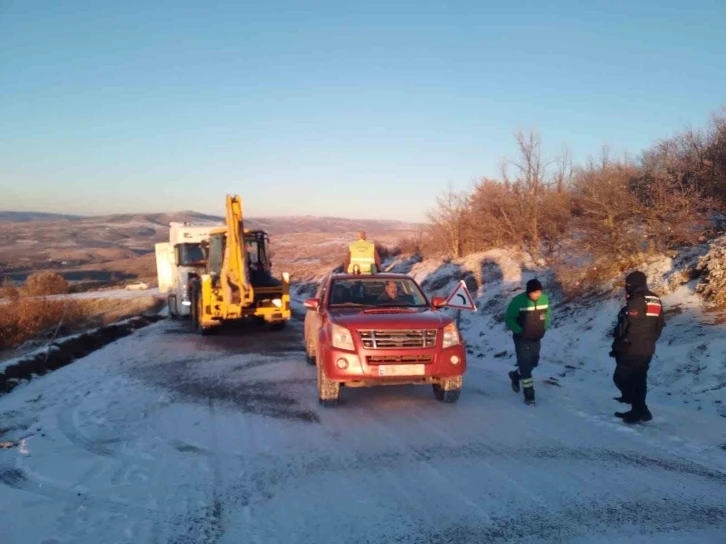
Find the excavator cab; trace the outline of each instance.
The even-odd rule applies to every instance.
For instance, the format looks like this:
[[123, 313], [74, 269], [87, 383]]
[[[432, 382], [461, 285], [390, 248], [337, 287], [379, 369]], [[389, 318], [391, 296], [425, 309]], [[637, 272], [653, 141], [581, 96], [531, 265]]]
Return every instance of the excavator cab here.
[[268, 250], [269, 246], [269, 235], [264, 231], [248, 231], [246, 230], [244, 234], [245, 247], [250, 275], [250, 280], [253, 287], [274, 286], [282, 285], [280, 281], [272, 276], [272, 264]]

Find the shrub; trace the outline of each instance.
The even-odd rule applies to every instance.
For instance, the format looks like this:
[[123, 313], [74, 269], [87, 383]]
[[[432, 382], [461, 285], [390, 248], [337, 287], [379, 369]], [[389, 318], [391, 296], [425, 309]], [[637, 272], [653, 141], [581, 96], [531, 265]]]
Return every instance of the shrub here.
[[61, 301], [32, 298], [19, 298], [4, 305], [0, 314], [0, 350], [14, 347], [32, 338], [41, 337], [51, 337], [58, 330], [58, 335], [67, 334], [86, 319], [84, 307], [76, 301]]
[[59, 294], [65, 294], [69, 292], [69, 284], [60, 274], [49, 271], [42, 271], [31, 274], [27, 279], [24, 286], [24, 292], [29, 296], [43, 296]]
[[5, 298], [13, 300], [17, 299], [21, 295], [18, 289], [12, 281], [7, 277], [0, 286], [0, 298]]
[[723, 236], [713, 242], [707, 254], [700, 259], [695, 271], [702, 273], [701, 278], [696, 290], [707, 300], [721, 306], [726, 306], [726, 236]]

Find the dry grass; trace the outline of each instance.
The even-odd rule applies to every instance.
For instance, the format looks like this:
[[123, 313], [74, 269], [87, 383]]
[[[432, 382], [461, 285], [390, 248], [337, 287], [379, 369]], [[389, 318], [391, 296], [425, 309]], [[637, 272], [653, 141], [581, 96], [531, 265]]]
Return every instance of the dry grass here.
[[107, 325], [129, 317], [150, 313], [157, 313], [166, 304], [165, 300], [150, 295], [148, 296], [141, 296], [128, 299], [118, 300], [106, 299], [94, 299], [82, 301], [89, 323], [93, 326], [98, 326]]
[[0, 314], [0, 350], [14, 348], [30, 340], [49, 339], [56, 335], [61, 336], [72, 334], [100, 326], [109, 324], [122, 319], [150, 312], [157, 313], [165, 303], [151, 296], [134, 298], [122, 301], [106, 299], [96, 299], [79, 301], [69, 300], [50, 300], [42, 298], [19, 298], [3, 305]]
[[38, 337], [51, 337], [58, 328], [58, 334], [68, 334], [87, 319], [84, 308], [79, 302], [51, 300], [31, 298], [19, 298], [2, 306], [0, 313], [0, 349], [6, 349], [18, 346], [28, 340]]

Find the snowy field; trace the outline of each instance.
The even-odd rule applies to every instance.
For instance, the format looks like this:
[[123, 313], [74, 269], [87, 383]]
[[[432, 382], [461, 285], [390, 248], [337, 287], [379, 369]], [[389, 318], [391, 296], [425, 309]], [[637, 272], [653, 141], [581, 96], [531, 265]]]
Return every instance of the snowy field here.
[[214, 337], [197, 337], [181, 323], [162, 320], [75, 363], [19, 387], [0, 399], [4, 440], [21, 440], [17, 447], [0, 451], [0, 524], [3, 544], [128, 543], [463, 543], [506, 542], [647, 543], [676, 542], [723, 543], [726, 532], [726, 458], [723, 417], [656, 398], [650, 405], [656, 419], [648, 424], [628, 427], [613, 417], [615, 391], [605, 375], [546, 383], [558, 353], [549, 350], [536, 376], [537, 407], [527, 407], [509, 387], [505, 374], [512, 362], [488, 355], [487, 337], [469, 330], [473, 353], [459, 404], [447, 405], [435, 401], [431, 389], [419, 386], [344, 390], [342, 406], [325, 410], [316, 403], [315, 368], [306, 365], [299, 320], [283, 332], [233, 331]]

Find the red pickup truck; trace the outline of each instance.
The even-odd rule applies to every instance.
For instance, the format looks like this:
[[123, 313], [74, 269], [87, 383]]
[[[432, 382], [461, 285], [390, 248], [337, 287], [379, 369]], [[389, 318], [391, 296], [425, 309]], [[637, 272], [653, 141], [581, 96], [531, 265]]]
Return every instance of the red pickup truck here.
[[341, 385], [348, 387], [365, 387], [383, 385], [432, 384], [436, 399], [451, 404], [458, 400], [466, 367], [466, 352], [462, 337], [452, 319], [439, 310], [447, 301], [437, 296], [430, 302], [412, 277], [401, 274], [385, 273], [372, 275], [331, 274], [321, 284], [314, 298], [307, 299], [304, 304], [307, 309], [304, 326], [304, 333], [308, 363], [317, 366], [317, 382], [319, 402], [324, 406], [335, 406], [339, 399]]

